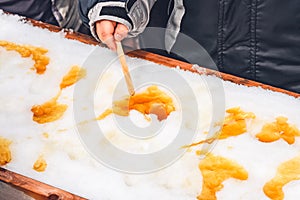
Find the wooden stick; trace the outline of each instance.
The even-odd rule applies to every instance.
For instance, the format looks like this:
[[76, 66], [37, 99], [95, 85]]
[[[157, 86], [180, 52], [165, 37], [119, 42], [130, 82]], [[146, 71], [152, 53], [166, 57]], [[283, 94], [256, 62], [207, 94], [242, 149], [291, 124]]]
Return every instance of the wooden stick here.
[[133, 96], [135, 93], [133, 85], [131, 78], [126, 61], [124, 53], [121, 42], [116, 42], [117, 46], [117, 53], [119, 57], [122, 68], [122, 69], [125, 79], [127, 85], [128, 91], [131, 96]]

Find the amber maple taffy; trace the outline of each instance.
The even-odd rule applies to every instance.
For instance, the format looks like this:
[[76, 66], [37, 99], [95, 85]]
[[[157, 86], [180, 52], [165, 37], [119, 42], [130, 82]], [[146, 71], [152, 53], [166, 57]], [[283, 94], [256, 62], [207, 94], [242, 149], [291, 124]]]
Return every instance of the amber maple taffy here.
[[43, 155], [40, 155], [39, 157], [35, 162], [33, 166], [33, 169], [38, 172], [42, 172], [46, 170], [47, 164], [46, 160], [44, 159]]
[[67, 105], [58, 103], [57, 100], [60, 94], [57, 95], [57, 96], [53, 98], [49, 101], [41, 105], [34, 105], [31, 109], [31, 110], [33, 114], [33, 121], [42, 124], [55, 121], [62, 117], [64, 113], [67, 109]]
[[284, 195], [283, 188], [286, 184], [290, 183], [291, 181], [300, 180], [300, 155], [298, 155], [298, 156], [281, 164], [277, 169], [277, 173], [276, 173], [275, 177], [265, 184], [263, 188], [264, 193], [271, 199], [274, 200], [282, 200], [284, 199]]
[[70, 71], [64, 76], [61, 83], [60, 84], [60, 88], [61, 90], [76, 83], [78, 81], [86, 76], [86, 71], [80, 67], [76, 65], [72, 66]]
[[225, 119], [222, 126], [221, 133], [219, 137], [219, 139], [225, 139], [229, 137], [236, 136], [240, 135], [246, 132], [247, 132], [246, 120], [249, 119], [254, 119], [255, 117], [255, 115], [251, 112], [245, 112], [238, 107], [237, 107], [226, 110], [226, 111], [228, 114]]
[[263, 127], [260, 133], [259, 133], [255, 136], [262, 142], [273, 142], [278, 140], [281, 139], [285, 140], [288, 144], [292, 144], [295, 142], [295, 138], [296, 136], [300, 136], [300, 132], [298, 128], [295, 126], [287, 123], [288, 119], [285, 117], [279, 116], [281, 117], [277, 117], [275, 122], [266, 124]]
[[200, 194], [197, 198], [199, 200], [217, 200], [216, 192], [220, 191], [223, 187], [222, 183], [226, 180], [230, 178], [234, 178], [240, 180], [248, 180], [248, 172], [240, 165], [234, 161], [228, 159], [220, 156], [215, 156], [209, 153], [204, 159], [199, 162], [199, 168], [202, 174], [203, 179], [202, 184], [202, 190]]
[[10, 144], [13, 143], [9, 140], [0, 136], [0, 166], [1, 166], [5, 165], [11, 161], [11, 157]]
[[76, 65], [72, 66], [70, 71], [64, 76], [60, 84], [60, 90], [58, 94], [53, 98], [49, 101], [41, 105], [34, 105], [31, 110], [33, 113], [33, 120], [36, 122], [41, 124], [55, 121], [61, 118], [67, 109], [67, 105], [63, 104], [59, 104], [57, 101], [61, 93], [62, 89], [72, 85], [82, 78], [86, 75], [86, 72], [78, 66]]
[[11, 42], [0, 40], [0, 46], [4, 48], [8, 51], [14, 51], [18, 52], [23, 58], [32, 57], [32, 60], [35, 62], [34, 67], [36, 69], [36, 73], [38, 74], [42, 74], [46, 71], [46, 67], [49, 63], [50, 58], [45, 55], [48, 51], [49, 50], [39, 47], [37, 47], [29, 45], [19, 45], [12, 42]]
[[102, 120], [107, 116], [113, 113], [122, 116], [128, 116], [130, 110], [136, 110], [145, 115], [152, 114], [156, 114], [159, 121], [166, 119], [171, 112], [176, 110], [172, 98], [156, 86], [154, 85], [149, 87], [143, 92], [139, 93], [135, 93], [133, 96], [127, 97], [122, 100], [113, 102], [113, 108], [105, 110], [102, 114], [97, 117], [97, 120]]
[[[227, 110], [225, 112], [229, 114], [225, 117], [224, 121], [222, 125], [221, 132], [219, 135], [218, 139], [225, 139], [229, 137], [237, 136], [247, 132], [247, 126], [246, 121], [250, 119], [254, 119], [255, 118], [255, 114], [251, 112], [246, 112], [240, 109], [240, 107], [235, 107]], [[211, 143], [216, 139], [214, 138], [209, 138], [205, 140], [204, 140], [188, 145], [184, 146], [184, 148], [187, 148], [199, 145], [205, 143]]]

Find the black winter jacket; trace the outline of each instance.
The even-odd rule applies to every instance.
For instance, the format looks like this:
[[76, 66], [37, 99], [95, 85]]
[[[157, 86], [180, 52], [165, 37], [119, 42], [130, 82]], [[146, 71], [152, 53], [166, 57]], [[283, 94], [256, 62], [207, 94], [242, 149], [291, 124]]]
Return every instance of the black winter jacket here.
[[[281, 0], [183, 0], [184, 10], [184, 14], [180, 22], [180, 31], [192, 38], [202, 45], [212, 57], [220, 71], [253, 80], [300, 93], [300, 0], [289, 0], [285, 1]], [[172, 16], [174, 2], [180, 2], [180, 0], [173, 0], [170, 7], [170, 1], [159, 1], [152, 7], [150, 21], [147, 26], [154, 26], [167, 27], [170, 20], [168, 17]], [[132, 14], [133, 10], [142, 7], [145, 3], [139, 3], [138, 0], [120, 0], [120, 2], [125, 2], [125, 9], [127, 12], [127, 20], [131, 30], [136, 30], [137, 26]], [[89, 21], [88, 13], [98, 2], [106, 2], [106, 0], [81, 0], [81, 13], [85, 21]], [[105, 12], [105, 16], [114, 15], [114, 13]], [[153, 42], [154, 41], [144, 41], [142, 36], [142, 43]], [[159, 37], [153, 37], [153, 40], [159, 40]], [[96, 15], [101, 16], [101, 11]], [[142, 15], [141, 20], [145, 20]], [[139, 6], [131, 6], [137, 4]], [[186, 51], [190, 51], [187, 47]], [[176, 42], [173, 47], [176, 47]], [[87, 1], [89, 4], [85, 5]], [[139, 0], [145, 2], [145, 0]]]
[[51, 4], [51, 0], [45, 0], [41, 1], [33, 0], [1, 0], [0, 3], [0, 9], [2, 9], [8, 12], [17, 14], [41, 21], [52, 24], [57, 25], [58, 25], [58, 23], [54, 16], [52, 11], [51, 9], [52, 5]]
[[47, 23], [59, 26], [63, 28], [69, 28], [81, 32], [89, 34], [89, 30], [83, 25], [78, 11], [78, 0], [0, 0], [0, 9], [12, 13], [16, 14]]

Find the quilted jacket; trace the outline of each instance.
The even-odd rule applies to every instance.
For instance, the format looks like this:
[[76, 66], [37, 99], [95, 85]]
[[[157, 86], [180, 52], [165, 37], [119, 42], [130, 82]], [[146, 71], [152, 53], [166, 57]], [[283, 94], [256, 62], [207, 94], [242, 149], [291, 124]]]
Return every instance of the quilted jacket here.
[[70, 28], [76, 31], [80, 31], [82, 28], [82, 32], [89, 33], [85, 32], [85, 28], [83, 28], [81, 19], [79, 15], [78, 8], [78, 0], [41, 0], [43, 1], [37, 0], [0, 0], [0, 9], [8, 12], [17, 14], [40, 21], [59, 26], [65, 28]]
[[[177, 55], [167, 54], [174, 49], [183, 44], [178, 41], [178, 32], [182, 33], [198, 42], [209, 54], [220, 71], [271, 85], [300, 93], [300, 4], [299, 0], [289, 0], [285, 1], [279, 0], [174, 0], [170, 1], [140, 0], [80, 0], [80, 12], [84, 22], [90, 25], [93, 32], [93, 25], [95, 21], [103, 19], [110, 19], [127, 25], [130, 31], [130, 36], [141, 35], [141, 42], [146, 48], [149, 44], [156, 42], [164, 44], [166, 51], [156, 51], [156, 52], [176, 57]], [[146, 26], [150, 27], [165, 27], [173, 31], [165, 31], [164, 37], [145, 37], [141, 33], [145, 30]], [[188, 47], [184, 49], [189, 56], [195, 54], [193, 48]], [[210, 67], [200, 61], [197, 64]]]

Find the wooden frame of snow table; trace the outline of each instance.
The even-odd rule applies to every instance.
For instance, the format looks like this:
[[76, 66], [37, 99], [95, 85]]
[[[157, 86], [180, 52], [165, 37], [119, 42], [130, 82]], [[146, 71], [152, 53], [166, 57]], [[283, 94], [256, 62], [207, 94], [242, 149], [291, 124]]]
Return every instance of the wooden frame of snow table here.
[[[32, 179], [8, 170], [0, 167], [0, 181], [6, 183], [36, 199], [54, 199], [52, 200], [61, 199], [68, 199], [81, 200], [86, 199], [62, 190]], [[193, 65], [188, 63], [177, 60], [141, 50], [136, 50], [132, 51], [128, 48], [126, 49], [129, 50], [128, 56], [135, 57], [151, 61], [165, 66], [172, 67], [179, 67], [185, 70], [188, 70], [192, 72], [197, 73], [209, 75], [216, 75], [220, 76], [224, 80], [233, 82], [237, 84], [256, 87], [260, 87], [264, 89], [282, 93], [295, 97], [300, 97], [300, 94], [285, 90], [242, 78], [227, 74], [214, 71], [208, 69], [204, 69], [200, 72], [192, 68]], [[69, 39], [73, 39], [87, 44], [94, 45], [100, 45], [97, 41], [90, 36], [59, 28], [59, 27], [48, 24], [30, 19], [24, 19], [25, 23], [30, 23], [34, 26], [47, 29], [53, 32], [65, 31], [65, 37]]]

